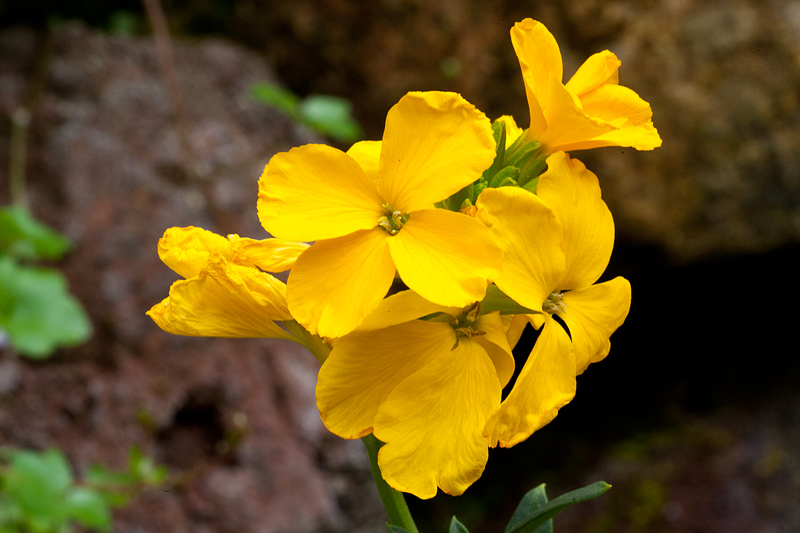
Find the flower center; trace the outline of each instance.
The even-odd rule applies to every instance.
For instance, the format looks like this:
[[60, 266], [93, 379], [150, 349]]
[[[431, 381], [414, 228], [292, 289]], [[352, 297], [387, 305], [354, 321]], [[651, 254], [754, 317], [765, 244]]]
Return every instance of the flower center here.
[[558, 311], [562, 312], [566, 312], [566, 306], [564, 301], [562, 292], [552, 292], [545, 301], [542, 306], [542, 310], [552, 315]]
[[383, 215], [378, 220], [378, 225], [391, 235], [396, 235], [411, 216], [407, 215], [409, 214], [394, 210], [387, 202], [382, 205]]
[[465, 337], [470, 338], [478, 336], [485, 335], [486, 331], [481, 330], [474, 327], [480, 313], [480, 301], [469, 306], [457, 317], [452, 317], [449, 322], [451, 326], [456, 331], [456, 342], [452, 349], [454, 349], [458, 346], [460, 338]]

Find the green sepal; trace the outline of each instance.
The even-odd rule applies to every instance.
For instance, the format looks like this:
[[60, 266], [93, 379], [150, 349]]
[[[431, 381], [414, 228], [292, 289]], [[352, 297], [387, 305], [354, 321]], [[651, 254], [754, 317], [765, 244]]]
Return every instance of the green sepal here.
[[505, 533], [548, 533], [552, 531], [552, 525], [549, 530], [540, 528], [564, 509], [572, 505], [593, 499], [607, 491], [611, 486], [604, 482], [600, 481], [591, 485], [566, 493], [548, 503], [543, 485], [538, 486], [527, 493], [523, 498], [505, 530]]
[[[506, 153], [507, 155], [504, 166], [513, 166], [521, 169], [526, 167], [529, 163], [535, 159], [541, 146], [538, 141], [533, 141], [522, 144], [518, 146], [516, 142]], [[522, 135], [520, 139], [525, 138]]]
[[467, 528], [453, 515], [450, 525], [449, 529], [449, 533], [469, 533]]
[[474, 200], [473, 196], [474, 184], [470, 184], [460, 190], [441, 202], [441, 207], [453, 211], [459, 211], [463, 205], [465, 201], [470, 201]]
[[524, 189], [534, 194], [536, 194], [538, 185], [539, 178], [537, 175], [537, 177], [531, 180], [524, 185], [520, 186]]
[[502, 121], [496, 121], [492, 124], [493, 134], [496, 144], [496, 155], [491, 165], [483, 172], [481, 177], [488, 182], [493, 178], [495, 174], [501, 170], [505, 165], [505, 155], [506, 133], [505, 123]]
[[495, 311], [499, 311], [501, 315], [518, 314], [541, 314], [541, 311], [532, 310], [522, 306], [508, 296], [498, 288], [495, 284], [491, 284], [487, 288], [484, 299], [480, 303], [480, 314], [487, 314]]
[[[547, 155], [542, 155], [531, 160], [523, 169], [518, 180], [520, 186], [524, 187], [532, 181], [538, 178], [546, 166]], [[535, 192], [535, 190], [531, 192]]]
[[47, 259], [54, 260], [63, 256], [71, 247], [71, 241], [65, 237], [35, 219], [26, 208], [18, 206], [9, 206], [0, 208], [0, 255], [8, 255], [16, 259], [25, 260]]
[[505, 167], [496, 174], [490, 181], [489, 187], [494, 188], [505, 186], [504, 183], [511, 181], [511, 185], [516, 185], [520, 175], [520, 170], [515, 167]]

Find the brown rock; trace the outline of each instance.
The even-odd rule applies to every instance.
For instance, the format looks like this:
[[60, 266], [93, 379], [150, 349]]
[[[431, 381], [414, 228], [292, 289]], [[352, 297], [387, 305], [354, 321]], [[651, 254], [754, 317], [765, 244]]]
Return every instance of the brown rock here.
[[[29, 138], [28, 191], [34, 213], [75, 240], [75, 249], [62, 264], [73, 292], [88, 309], [96, 333], [85, 346], [61, 352], [44, 363], [2, 361], [0, 443], [22, 447], [63, 449], [79, 471], [96, 461], [119, 469], [125, 464], [129, 447], [135, 445], [169, 468], [179, 483], [151, 491], [117, 515], [115, 531], [190, 532], [207, 531], [266, 532], [365, 531], [378, 529], [385, 520], [361, 443], [344, 441], [327, 433], [320, 420], [313, 397], [318, 362], [301, 348], [282, 341], [199, 339], [172, 336], [159, 330], [143, 312], [166, 296], [171, 282], [179, 278], [156, 257], [156, 242], [167, 227], [197, 225], [217, 232], [264, 238], [256, 213], [257, 177], [272, 154], [313, 140], [282, 116], [253, 102], [247, 93], [251, 84], [275, 78], [258, 56], [217, 40], [175, 43], [175, 55], [188, 121], [187, 135], [192, 155], [188, 170], [181, 156], [181, 140], [150, 39], [102, 36], [74, 23], [55, 31], [43, 90], [34, 109]], [[5, 115], [22, 102], [35, 52], [36, 39], [30, 33], [15, 31], [0, 35], [0, 104]], [[243, 435], [238, 444], [230, 435]]]

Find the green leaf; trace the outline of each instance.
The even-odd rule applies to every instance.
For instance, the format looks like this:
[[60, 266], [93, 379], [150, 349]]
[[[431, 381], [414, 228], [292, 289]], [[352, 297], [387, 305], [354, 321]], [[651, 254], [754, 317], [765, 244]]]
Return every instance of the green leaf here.
[[138, 447], [132, 446], [129, 452], [129, 471], [131, 475], [136, 481], [151, 485], [157, 485], [163, 482], [166, 478], [168, 474], [167, 468], [163, 466], [157, 466], [153, 460], [142, 453]]
[[459, 522], [455, 516], [453, 516], [450, 524], [449, 533], [469, 533], [466, 527], [461, 523]]
[[[544, 485], [540, 486], [527, 493], [518, 507], [504, 533], [541, 533], [539, 528], [564, 509], [572, 505], [593, 499], [607, 491], [611, 486], [601, 481], [567, 493], [547, 503], [544, 493]], [[543, 497], [546, 503], [541, 502]]]
[[41, 258], [52, 260], [60, 258], [71, 246], [70, 240], [33, 218], [28, 210], [19, 206], [0, 207], [0, 254], [6, 254], [19, 259], [32, 260]]
[[47, 527], [65, 521], [66, 513], [64, 497], [73, 480], [70, 466], [61, 452], [54, 448], [41, 453], [24, 450], [17, 450], [12, 453], [4, 483], [4, 490], [18, 504], [24, 515], [33, 524], [43, 527]]
[[290, 91], [268, 82], [262, 82], [254, 85], [250, 88], [251, 96], [258, 102], [277, 109], [297, 119], [298, 115], [298, 107], [300, 102], [300, 98]]
[[389, 532], [390, 533], [410, 533], [409, 531], [401, 527], [397, 526], [387, 523], [386, 525]]
[[79, 302], [69, 294], [65, 278], [59, 272], [48, 269], [18, 266], [9, 257], [0, 257], [0, 331], [4, 332], [13, 347], [23, 355], [33, 358], [45, 358], [58, 346], [66, 346], [79, 344], [85, 341], [91, 333], [91, 326], [88, 318]]
[[99, 529], [105, 531], [110, 531], [112, 516], [107, 501], [101, 493], [95, 490], [82, 487], [76, 487], [69, 492], [66, 499], [66, 509], [69, 516], [87, 528]]
[[[548, 501], [545, 490], [545, 485], [542, 484], [526, 493], [520, 502], [507, 526], [506, 531], [512, 530], [516, 527], [525, 522], [530, 515], [538, 509], [548, 503]], [[548, 523], [553, 524], [551, 519], [542, 526], [543, 527]], [[535, 533], [539, 533], [538, 529]], [[550, 529], [552, 530], [552, 525]]]
[[299, 114], [302, 121], [317, 131], [336, 140], [344, 142], [354, 142], [360, 139], [363, 135], [362, 129], [352, 116], [352, 105], [347, 99], [328, 95], [312, 95], [303, 100], [299, 105]]

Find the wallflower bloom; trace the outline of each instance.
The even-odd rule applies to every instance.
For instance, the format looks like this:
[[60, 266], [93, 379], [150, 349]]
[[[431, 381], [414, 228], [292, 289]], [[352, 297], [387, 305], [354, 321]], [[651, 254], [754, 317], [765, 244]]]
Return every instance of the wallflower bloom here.
[[167, 265], [186, 279], [173, 283], [168, 297], [151, 308], [147, 313], [162, 330], [179, 335], [213, 337], [251, 337], [296, 339], [275, 322], [291, 319], [286, 303], [284, 283], [263, 271], [279, 272], [290, 269], [297, 257], [309, 245], [276, 239], [256, 240], [231, 235], [227, 238], [196, 227], [168, 228], [158, 245], [159, 256]]
[[336, 338], [351, 332], [384, 298], [397, 272], [406, 285], [429, 301], [446, 306], [464, 306], [482, 298], [489, 280], [499, 274], [502, 254], [483, 225], [471, 217], [441, 209], [433, 209], [433, 205], [476, 180], [494, 159], [495, 148], [489, 119], [456, 93], [427, 92], [407, 94], [389, 111], [382, 143], [360, 143], [347, 153], [322, 145], [307, 145], [273, 156], [260, 180], [258, 210], [263, 227], [274, 236], [297, 241], [317, 241], [297, 259], [288, 281], [288, 305], [294, 318], [313, 334]]
[[560, 150], [568, 151], [607, 146], [633, 147], [639, 150], [651, 150], [661, 145], [661, 140], [651, 120], [652, 114], [650, 106], [629, 88], [619, 85], [618, 69], [622, 62], [608, 50], [590, 56], [567, 83], [563, 84], [563, 65], [559, 48], [553, 36], [544, 25], [531, 19], [526, 19], [514, 25], [511, 31], [512, 42], [521, 66], [532, 121], [526, 135], [527, 141], [540, 141], [544, 153], [553, 153]]
[[[610, 212], [601, 198], [597, 178], [579, 161], [559, 152], [547, 158], [548, 170], [540, 176], [536, 195], [517, 188], [485, 189], [478, 200], [477, 218], [486, 224], [505, 251], [504, 273], [494, 282], [502, 291], [522, 306], [541, 313], [527, 316], [534, 326], [543, 329], [511, 392], [485, 428], [492, 445], [510, 447], [522, 441], [555, 417], [559, 409], [573, 398], [575, 391], [575, 377], [586, 369], [589, 364], [603, 359], [610, 350], [609, 337], [623, 322], [629, 310], [631, 294], [629, 282], [621, 277], [594, 285], [606, 267], [613, 247], [614, 227]], [[569, 335], [552, 317], [558, 316], [569, 328]]]
[[[477, 317], [477, 307], [448, 310], [450, 314], [440, 315], [448, 321], [413, 320], [401, 323], [395, 321], [408, 318], [411, 307], [400, 302], [416, 297], [410, 290], [387, 298], [369, 320], [373, 329], [362, 328], [336, 341], [319, 374], [317, 389], [317, 402], [324, 424], [334, 433], [349, 440], [371, 434], [386, 443], [379, 451], [378, 462], [383, 477], [392, 488], [424, 498], [434, 497], [438, 487], [452, 495], [459, 495], [482, 475], [488, 456], [488, 443], [481, 431], [500, 404], [501, 390], [513, 373], [514, 364], [504, 325], [497, 312]], [[402, 311], [392, 315], [391, 310], [396, 307]]]

